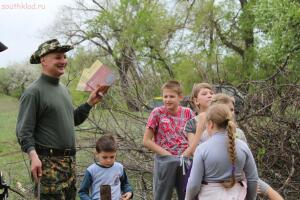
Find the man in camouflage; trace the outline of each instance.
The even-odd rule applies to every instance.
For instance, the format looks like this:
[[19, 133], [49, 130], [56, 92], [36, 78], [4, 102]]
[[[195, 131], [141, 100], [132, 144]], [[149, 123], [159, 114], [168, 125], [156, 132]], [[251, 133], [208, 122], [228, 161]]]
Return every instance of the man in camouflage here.
[[107, 93], [107, 88], [100, 86], [94, 91], [90, 95], [87, 101], [74, 110], [72, 104], [72, 100], [66, 87], [59, 83], [60, 77], [64, 74], [67, 61], [65, 53], [74, 48], [69, 45], [61, 45], [57, 39], [52, 39], [41, 44], [31, 57], [30, 64], [42, 64], [42, 72], [40, 78], [34, 82], [25, 90], [20, 99], [20, 106], [16, 129], [17, 138], [22, 150], [28, 154], [31, 162], [31, 172], [36, 184], [35, 192], [41, 199], [52, 200], [71, 200], [76, 198], [76, 192], [75, 153], [76, 155], [75, 143], [74, 126], [81, 124], [87, 117], [91, 108], [102, 99], [102, 94]]

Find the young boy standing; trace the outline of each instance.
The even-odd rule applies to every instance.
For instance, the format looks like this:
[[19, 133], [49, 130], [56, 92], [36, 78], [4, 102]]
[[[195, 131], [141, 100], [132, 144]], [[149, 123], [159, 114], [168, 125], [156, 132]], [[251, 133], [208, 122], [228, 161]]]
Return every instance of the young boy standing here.
[[156, 108], [152, 111], [148, 119], [145, 132], [144, 134], [143, 143], [146, 148], [155, 152], [154, 166], [153, 189], [154, 200], [170, 200], [172, 197], [173, 188], [176, 188], [178, 199], [183, 200], [185, 196], [185, 190], [184, 181], [185, 181], [182, 168], [180, 162], [180, 156], [190, 157], [189, 149], [187, 151], [188, 143], [187, 138], [183, 131], [185, 125], [188, 120], [194, 117], [194, 114], [191, 109], [180, 106], [180, 101], [182, 98], [182, 87], [178, 81], [169, 81], [162, 86], [163, 100], [164, 105]]
[[100, 137], [96, 143], [96, 158], [97, 162], [89, 166], [87, 169], [79, 190], [79, 195], [81, 200], [100, 200], [100, 187], [104, 185], [109, 185], [111, 189], [111, 194], [112, 200], [127, 200], [132, 198], [133, 194], [132, 188], [129, 183], [123, 166], [121, 163], [115, 162], [116, 158], [117, 145], [115, 140], [113, 136], [109, 135], [105, 135]]

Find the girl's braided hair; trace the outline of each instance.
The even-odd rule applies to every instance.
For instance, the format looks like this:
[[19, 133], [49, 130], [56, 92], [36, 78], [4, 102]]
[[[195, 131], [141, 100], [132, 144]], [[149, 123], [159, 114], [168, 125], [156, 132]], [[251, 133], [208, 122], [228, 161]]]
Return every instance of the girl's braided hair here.
[[207, 117], [207, 121], [211, 121], [215, 124], [216, 124], [218, 128], [222, 128], [227, 129], [228, 141], [228, 151], [230, 160], [232, 165], [231, 174], [231, 178], [229, 182], [222, 183], [225, 188], [232, 188], [236, 182], [235, 177], [235, 167], [236, 159], [235, 138], [235, 131], [236, 127], [231, 113], [227, 105], [225, 104], [216, 104], [211, 106], [210, 107], [207, 112], [206, 119]]

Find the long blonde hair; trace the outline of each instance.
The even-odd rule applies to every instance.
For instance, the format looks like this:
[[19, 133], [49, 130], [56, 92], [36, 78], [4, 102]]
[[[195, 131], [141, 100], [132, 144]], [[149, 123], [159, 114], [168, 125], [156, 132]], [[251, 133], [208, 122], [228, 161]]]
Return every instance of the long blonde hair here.
[[231, 178], [229, 182], [222, 183], [225, 188], [232, 188], [236, 182], [235, 177], [236, 150], [235, 147], [235, 123], [234, 123], [232, 115], [227, 105], [225, 104], [216, 104], [211, 106], [210, 106], [207, 112], [206, 117], [207, 121], [210, 121], [216, 124], [217, 128], [222, 128], [227, 129], [228, 141], [228, 150], [229, 156], [232, 166], [231, 174]]

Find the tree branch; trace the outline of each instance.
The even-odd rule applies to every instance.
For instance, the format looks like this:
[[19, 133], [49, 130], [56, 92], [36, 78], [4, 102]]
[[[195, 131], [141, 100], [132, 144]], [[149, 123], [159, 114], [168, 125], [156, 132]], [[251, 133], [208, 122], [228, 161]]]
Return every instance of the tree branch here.
[[220, 26], [216, 21], [213, 21], [214, 24], [216, 29], [216, 32], [219, 37], [224, 45], [238, 53], [241, 57], [244, 57], [244, 50], [236, 45], [234, 44], [225, 37], [225, 34], [222, 33]]

